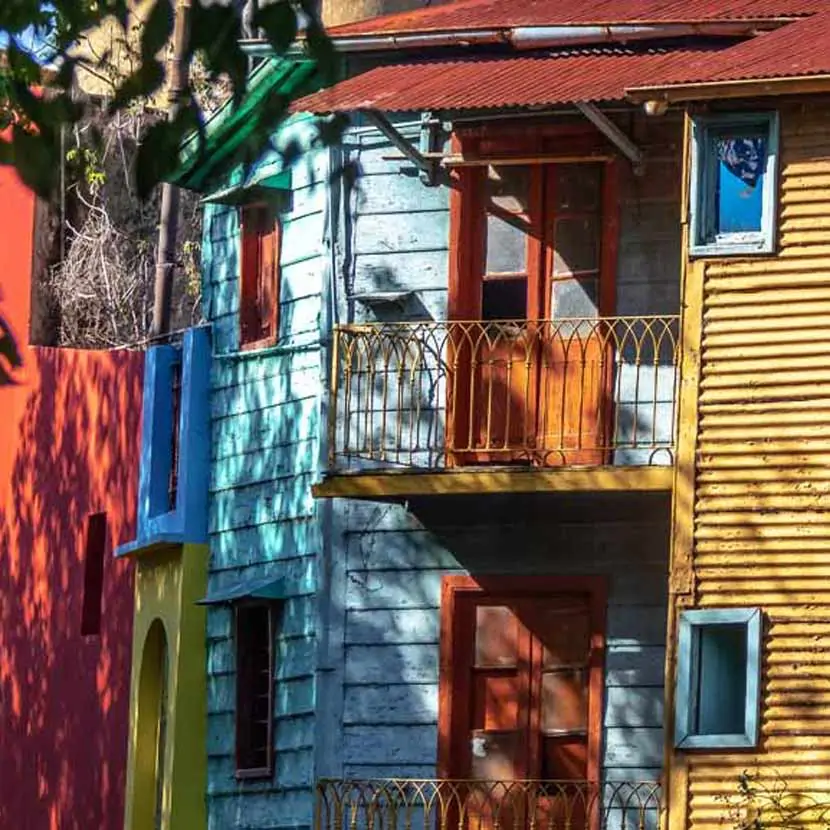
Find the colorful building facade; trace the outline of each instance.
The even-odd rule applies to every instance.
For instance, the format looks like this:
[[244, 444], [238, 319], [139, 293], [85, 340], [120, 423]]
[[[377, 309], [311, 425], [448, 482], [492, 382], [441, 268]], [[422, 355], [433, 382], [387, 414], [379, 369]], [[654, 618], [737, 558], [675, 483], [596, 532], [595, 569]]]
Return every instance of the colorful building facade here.
[[8, 166], [0, 168], [0, 312], [20, 349], [23, 366], [11, 372], [16, 384], [0, 388], [4, 416], [0, 430], [0, 684], [4, 724], [0, 732], [0, 825], [27, 828], [122, 828], [127, 757], [130, 647], [133, 609], [133, 568], [112, 558], [114, 548], [134, 534], [144, 355], [124, 350], [96, 352], [30, 346], [33, 276], [39, 266], [37, 254], [38, 203]]

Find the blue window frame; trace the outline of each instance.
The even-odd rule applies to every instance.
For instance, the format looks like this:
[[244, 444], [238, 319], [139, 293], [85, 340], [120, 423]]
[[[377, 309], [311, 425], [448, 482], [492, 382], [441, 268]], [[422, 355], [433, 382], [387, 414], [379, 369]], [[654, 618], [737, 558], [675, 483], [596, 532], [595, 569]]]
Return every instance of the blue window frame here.
[[773, 253], [775, 245], [779, 130], [777, 113], [697, 117], [693, 123], [692, 172], [690, 203], [691, 255], [696, 256], [717, 256]]
[[682, 749], [725, 749], [755, 747], [758, 741], [760, 694], [760, 667], [762, 616], [759, 608], [682, 611], [679, 622], [677, 684], [675, 704], [675, 746]]

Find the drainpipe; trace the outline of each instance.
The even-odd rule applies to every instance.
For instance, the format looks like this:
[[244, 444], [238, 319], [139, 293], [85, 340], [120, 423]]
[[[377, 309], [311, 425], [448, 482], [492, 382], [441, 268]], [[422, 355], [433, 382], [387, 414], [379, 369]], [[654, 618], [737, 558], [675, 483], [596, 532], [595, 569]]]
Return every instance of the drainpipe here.
[[[170, 333], [172, 289], [175, 265], [179, 212], [179, 188], [165, 181], [162, 186], [158, 244], [155, 273], [153, 318], [150, 333], [153, 338]], [[168, 120], [172, 121], [180, 110], [182, 97], [188, 86], [188, 68], [184, 59], [189, 33], [189, 15], [191, 0], [179, 0], [176, 11], [173, 40], [173, 55], [169, 63]]]

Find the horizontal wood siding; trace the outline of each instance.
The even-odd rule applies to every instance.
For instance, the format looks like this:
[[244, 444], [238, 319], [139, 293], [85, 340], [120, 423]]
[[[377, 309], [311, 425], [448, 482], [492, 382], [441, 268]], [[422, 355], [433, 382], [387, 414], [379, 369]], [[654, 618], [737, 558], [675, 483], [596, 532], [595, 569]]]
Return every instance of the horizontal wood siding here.
[[325, 157], [313, 156], [298, 164], [292, 174], [293, 192], [283, 218], [279, 341], [276, 349], [257, 354], [238, 352], [238, 222], [235, 208], [209, 207], [205, 215], [204, 297], [214, 334], [211, 403], [212, 448], [209, 523], [211, 555], [209, 585], [212, 591], [243, 578], [271, 575], [285, 580], [287, 592], [276, 649], [275, 704], [275, 774], [269, 781], [237, 781], [235, 777], [235, 659], [231, 609], [224, 607], [211, 608], [208, 615], [208, 797], [209, 827], [218, 830], [230, 827], [267, 828], [310, 826], [312, 813], [316, 645], [316, 559], [320, 548], [317, 509], [309, 491], [317, 470], [319, 452], [321, 379], [320, 324], [325, 218]]
[[698, 607], [760, 606], [764, 613], [761, 745], [756, 753], [698, 753], [689, 755], [689, 826], [714, 829], [725, 812], [720, 797], [736, 791], [739, 772], [758, 767], [769, 781], [780, 775], [795, 792], [813, 792], [830, 801], [830, 656], [830, 501], [830, 139], [830, 121], [824, 100], [803, 108], [782, 109], [782, 160], [779, 217], [780, 250], [775, 258], [712, 260], [705, 265], [698, 445], [695, 488], [693, 564]]
[[342, 686], [342, 774], [349, 776], [434, 776], [436, 771], [440, 584], [447, 573], [578, 574], [609, 574], [610, 582], [604, 725], [604, 775], [609, 779], [647, 779], [659, 776], [662, 746], [662, 710], [668, 531], [668, 506], [665, 500], [628, 501], [625, 510], [584, 504], [577, 510], [555, 510], [554, 502], [527, 497], [468, 499], [436, 507], [376, 505], [337, 500], [345, 556], [341, 590], [332, 594], [342, 613], [343, 639]]

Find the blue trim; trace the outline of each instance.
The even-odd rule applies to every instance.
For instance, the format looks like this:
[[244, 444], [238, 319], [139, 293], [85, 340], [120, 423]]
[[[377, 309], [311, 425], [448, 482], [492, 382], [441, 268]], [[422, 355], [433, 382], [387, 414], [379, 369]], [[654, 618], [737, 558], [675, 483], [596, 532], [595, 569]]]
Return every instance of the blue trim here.
[[[777, 112], [757, 112], [694, 117], [692, 128], [691, 168], [689, 213], [690, 225], [689, 245], [691, 257], [716, 257], [740, 255], [761, 255], [774, 253], [776, 244], [780, 121]], [[718, 160], [712, 153], [713, 140], [718, 133], [727, 127], [766, 127], [768, 134], [766, 164], [763, 175], [762, 218], [761, 232], [755, 233], [735, 233], [714, 237], [712, 227], [715, 196], [714, 192]]]
[[[759, 734], [762, 615], [759, 608], [690, 610], [681, 612], [679, 621], [677, 674], [675, 701], [675, 746], [680, 749], [722, 749], [749, 748], [757, 746]], [[701, 628], [725, 624], [744, 625], [746, 638], [746, 686], [744, 728], [739, 734], [696, 734], [693, 727], [697, 709], [698, 663]]]
[[[209, 472], [209, 379], [211, 350], [208, 329], [203, 327], [186, 331], [181, 346], [162, 345], [147, 350], [145, 363], [142, 440], [138, 504], [138, 526], [136, 539], [118, 548], [115, 556], [132, 555], [146, 548], [161, 545], [207, 542], [207, 495]], [[181, 389], [179, 422], [176, 426], [179, 436], [177, 497], [173, 510], [169, 506], [168, 485], [172, 462], [173, 414], [172, 383], [174, 365], [181, 361]]]

